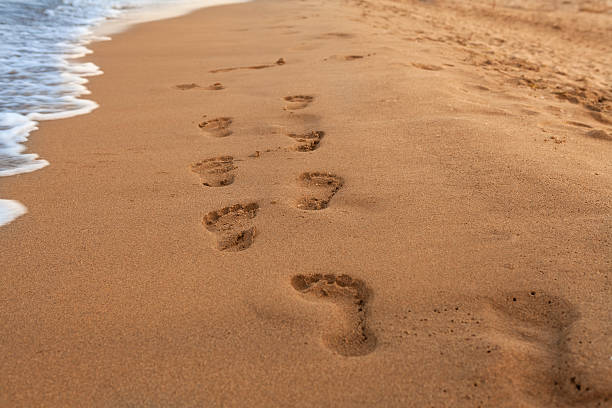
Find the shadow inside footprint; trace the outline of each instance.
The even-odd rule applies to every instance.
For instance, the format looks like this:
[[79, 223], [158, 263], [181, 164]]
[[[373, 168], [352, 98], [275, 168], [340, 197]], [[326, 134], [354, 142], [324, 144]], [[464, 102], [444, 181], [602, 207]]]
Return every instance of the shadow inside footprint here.
[[225, 89], [225, 88], [222, 83], [218, 82], [212, 84], [205, 88], [208, 90], [221, 90]]
[[609, 134], [602, 130], [591, 130], [586, 133], [587, 136], [594, 139], [604, 140], [608, 141], [612, 141], [612, 135]]
[[256, 216], [259, 205], [253, 202], [247, 204], [237, 204], [215, 211], [208, 213], [204, 218], [203, 223], [208, 231], [214, 234], [216, 241], [216, 246], [218, 250], [240, 251], [249, 248], [253, 243], [256, 233], [255, 227], [251, 222]]
[[217, 187], [226, 186], [232, 184], [234, 180], [233, 170], [237, 168], [233, 163], [233, 156], [221, 156], [219, 157], [211, 158], [195, 163], [191, 165], [191, 170], [196, 173], [199, 174], [203, 185], [213, 187]]
[[263, 64], [259, 65], [247, 66], [234, 67], [214, 69], [209, 71], [210, 73], [214, 73], [229, 72], [237, 70], [256, 70], [278, 66], [282, 66], [286, 63], [284, 58], [280, 58], [272, 64]]
[[362, 356], [368, 354], [376, 348], [376, 338], [369, 330], [367, 326], [367, 312], [366, 308], [369, 294], [369, 290], [363, 281], [354, 279], [347, 275], [335, 275], [331, 274], [325, 275], [315, 274], [313, 275], [297, 275], [292, 278], [291, 283], [294, 289], [302, 294], [306, 300], [328, 302], [336, 306], [340, 314], [340, 318], [336, 320], [333, 326], [326, 329], [323, 335], [323, 343], [333, 351], [343, 356]]
[[195, 83], [180, 84], [173, 87], [176, 89], [183, 90], [183, 91], [188, 90], [196, 89], [217, 90], [221, 90], [225, 88], [220, 82], [217, 82], [204, 88]]
[[174, 87], [175, 89], [184, 90], [189, 90], [201, 87], [195, 83], [188, 83], [186, 84], [179, 84]]
[[322, 39], [335, 38], [343, 38], [345, 39], [354, 37], [354, 35], [350, 33], [338, 32], [331, 32], [320, 35], [318, 38]]
[[332, 198], [342, 186], [344, 182], [342, 178], [331, 173], [319, 172], [305, 172], [300, 175], [298, 181], [301, 186], [310, 189], [309, 194], [302, 197], [297, 201], [297, 208], [305, 210], [320, 210], [326, 208]]
[[199, 127], [212, 136], [217, 137], [225, 137], [231, 135], [232, 132], [229, 128], [232, 122], [232, 117], [221, 117], [217, 118], [203, 121], [198, 124]]
[[314, 96], [304, 95], [296, 95], [292, 96], [288, 96], [283, 99], [288, 102], [284, 109], [287, 110], [297, 110], [302, 109], [306, 107], [314, 100]]
[[288, 136], [296, 140], [297, 144], [293, 148], [293, 150], [304, 152], [312, 151], [318, 148], [320, 142], [324, 135], [324, 131], [310, 131], [305, 133], [299, 134], [293, 133], [289, 133]]

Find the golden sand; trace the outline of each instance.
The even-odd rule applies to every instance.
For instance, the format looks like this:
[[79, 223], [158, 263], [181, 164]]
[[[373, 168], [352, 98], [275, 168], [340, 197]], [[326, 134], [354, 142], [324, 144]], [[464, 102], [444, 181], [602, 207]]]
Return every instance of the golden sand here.
[[612, 236], [611, 15], [604, 2], [500, 1], [257, 0], [251, 3], [204, 9], [183, 17], [139, 25], [96, 46], [91, 60], [106, 72], [90, 81], [91, 97], [101, 105], [93, 114], [44, 123], [28, 145], [52, 164], [44, 170], [2, 180], [3, 190], [29, 207], [29, 214], [0, 229], [0, 407], [396, 406], [401, 407], [603, 407], [612, 405]]

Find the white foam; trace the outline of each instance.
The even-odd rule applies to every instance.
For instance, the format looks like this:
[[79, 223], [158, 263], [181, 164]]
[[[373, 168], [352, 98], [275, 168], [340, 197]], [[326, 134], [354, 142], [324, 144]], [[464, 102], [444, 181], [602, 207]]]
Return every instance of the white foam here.
[[96, 102], [88, 100], [82, 100], [75, 98], [66, 97], [65, 99], [68, 101], [73, 101], [74, 105], [81, 106], [78, 108], [72, 109], [68, 111], [63, 111], [44, 113], [33, 113], [28, 115], [29, 118], [36, 120], [55, 120], [68, 118], [89, 113], [96, 109], [99, 106]]
[[26, 116], [15, 113], [0, 113], [0, 158], [4, 158], [4, 166], [0, 168], [0, 176], [9, 176], [34, 171], [46, 166], [48, 162], [44, 160], [40, 160], [36, 154], [24, 154], [20, 153], [26, 148], [21, 143], [26, 142], [29, 133], [37, 129], [37, 122]]
[[0, 226], [7, 224], [11, 222], [20, 216], [28, 212], [27, 211], [26, 207], [16, 201], [10, 200], [0, 200]]

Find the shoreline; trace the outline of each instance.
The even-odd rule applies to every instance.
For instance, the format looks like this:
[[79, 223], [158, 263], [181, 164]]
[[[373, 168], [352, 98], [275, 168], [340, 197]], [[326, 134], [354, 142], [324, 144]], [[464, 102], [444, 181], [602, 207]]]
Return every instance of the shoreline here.
[[[605, 27], [606, 14], [500, 9], [494, 12], [479, 3], [467, 12], [451, 1], [438, 4], [258, 0], [254, 2], [203, 8], [183, 16], [136, 25], [107, 42], [94, 43], [88, 59], [105, 73], [90, 80], [91, 97], [101, 106], [89, 114], [44, 123], [27, 145], [53, 164], [42, 170], [2, 180], [3, 193], [29, 205], [29, 214], [1, 228], [3, 273], [0, 277], [0, 351], [0, 406], [244, 406], [429, 406], [571, 406], [578, 403], [606, 405], [612, 397], [609, 339], [612, 335], [610, 286], [612, 185], [610, 110], [605, 101], [606, 48], [581, 31], [582, 26]], [[546, 37], [546, 55], [528, 52]], [[566, 59], [580, 48], [585, 61]]]

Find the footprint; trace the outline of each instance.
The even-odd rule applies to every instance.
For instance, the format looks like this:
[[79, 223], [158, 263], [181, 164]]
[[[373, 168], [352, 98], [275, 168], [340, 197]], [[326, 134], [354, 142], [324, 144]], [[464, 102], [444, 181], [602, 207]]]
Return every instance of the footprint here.
[[297, 151], [304, 152], [312, 151], [318, 148], [321, 140], [324, 135], [324, 131], [311, 131], [301, 134], [289, 133], [288, 136], [296, 140], [297, 144], [292, 148]]
[[232, 122], [232, 117], [220, 117], [213, 119], [203, 121], [197, 125], [212, 136], [217, 137], [225, 137], [231, 135], [232, 132], [229, 128]]
[[605, 117], [601, 112], [594, 111], [590, 111], [589, 113], [594, 119], [603, 124], [607, 125], [611, 125], [612, 123], [612, 122]]
[[348, 61], [352, 61], [365, 58], [370, 56], [373, 54], [362, 55], [358, 55], [354, 54], [352, 55], [333, 55], [329, 57], [323, 59], [323, 61], [333, 60]]
[[222, 83], [218, 82], [217, 82], [213, 84], [208, 86], [206, 89], [209, 90], [220, 90], [225, 89], [225, 88]]
[[343, 179], [340, 177], [330, 173], [318, 172], [305, 172], [300, 175], [298, 180], [300, 185], [309, 189], [310, 189], [310, 194], [304, 196], [297, 201], [297, 208], [305, 210], [320, 210], [326, 208], [332, 198], [343, 185]]
[[581, 122], [575, 121], [573, 121], [569, 120], [571, 121], [566, 121], [566, 123], [571, 125], [574, 126], [586, 128], [591, 128], [593, 127], [589, 125]]
[[[177, 85], [173, 88], [183, 90], [189, 90], [197, 88], [202, 88], [202, 87], [195, 83], [191, 83], [189, 84], [181, 84]], [[221, 90], [225, 88], [220, 82], [217, 82], [204, 88], [204, 89], [209, 90]]]
[[195, 163], [191, 165], [191, 170], [196, 173], [199, 174], [203, 185], [213, 187], [227, 186], [233, 183], [234, 179], [233, 170], [237, 168], [233, 164], [233, 156], [221, 156], [219, 157], [211, 158]]
[[413, 66], [424, 70], [437, 71], [441, 70], [444, 68], [434, 65], [430, 64], [416, 63], [412, 63]]
[[195, 83], [191, 83], [189, 84], [180, 84], [175, 86], [174, 88], [181, 90], [189, 90], [201, 87], [197, 84]]
[[216, 237], [216, 246], [218, 250], [239, 251], [244, 250], [250, 247], [254, 240], [256, 233], [256, 229], [252, 222], [256, 215], [259, 205], [254, 202], [246, 204], [237, 204], [215, 211], [208, 213], [204, 218], [203, 223], [208, 231], [210, 231]]
[[493, 331], [489, 339], [498, 344], [494, 377], [511, 386], [510, 392], [520, 392], [528, 400], [539, 400], [540, 404], [554, 406], [572, 406], [578, 403], [610, 401], [611, 389], [600, 381], [602, 375], [589, 371], [593, 364], [588, 365], [586, 370], [575, 364], [575, 355], [580, 356], [579, 360], [584, 360], [584, 349], [575, 350], [575, 343], [587, 344], [586, 339], [580, 339], [581, 334], [572, 329], [579, 317], [575, 307], [566, 300], [540, 291], [508, 293], [501, 301], [492, 301], [484, 321], [491, 324]]
[[318, 37], [316, 37], [321, 39], [338, 38], [342, 38], [346, 39], [349, 38], [353, 38], [354, 36], [353, 34], [340, 32], [329, 32], [331, 33], [326, 33]]
[[288, 102], [284, 109], [287, 110], [295, 110], [302, 109], [306, 107], [314, 100], [314, 96], [304, 95], [296, 95], [292, 96], [288, 96], [283, 99]]
[[596, 139], [610, 141], [612, 141], [612, 135], [610, 135], [604, 131], [602, 130], [595, 129], [590, 131], [586, 132], [586, 135], [591, 138]]
[[216, 69], [208, 71], [211, 73], [228, 72], [238, 70], [245, 70], [243, 69], [255, 70], [274, 67], [283, 65], [286, 63], [284, 59], [285, 58], [279, 58], [277, 61], [272, 64], [266, 64], [251, 66], [233, 67]]
[[326, 329], [323, 335], [323, 343], [333, 351], [343, 356], [362, 356], [368, 354], [376, 348], [376, 338], [369, 330], [367, 326], [367, 312], [366, 308], [369, 292], [364, 282], [346, 275], [337, 276], [332, 274], [325, 275], [315, 274], [313, 275], [297, 275], [292, 278], [291, 283], [294, 289], [302, 294], [306, 300], [328, 302], [335, 305], [339, 314], [338, 319], [334, 319], [334, 324]]

